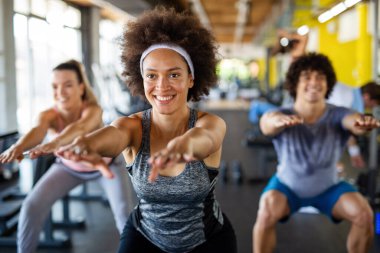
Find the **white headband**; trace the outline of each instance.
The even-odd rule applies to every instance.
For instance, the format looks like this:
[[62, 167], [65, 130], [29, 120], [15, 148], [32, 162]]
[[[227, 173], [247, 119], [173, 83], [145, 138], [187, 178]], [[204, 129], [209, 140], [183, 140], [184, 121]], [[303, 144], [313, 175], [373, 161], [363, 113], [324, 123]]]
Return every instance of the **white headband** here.
[[186, 50], [179, 46], [174, 44], [162, 43], [158, 44], [154, 44], [152, 45], [143, 52], [140, 59], [140, 71], [142, 76], [143, 74], [143, 61], [148, 54], [153, 51], [157, 49], [169, 49], [174, 51], [181, 55], [185, 60], [190, 69], [193, 79], [195, 78], [193, 64], [189, 55], [186, 51]]

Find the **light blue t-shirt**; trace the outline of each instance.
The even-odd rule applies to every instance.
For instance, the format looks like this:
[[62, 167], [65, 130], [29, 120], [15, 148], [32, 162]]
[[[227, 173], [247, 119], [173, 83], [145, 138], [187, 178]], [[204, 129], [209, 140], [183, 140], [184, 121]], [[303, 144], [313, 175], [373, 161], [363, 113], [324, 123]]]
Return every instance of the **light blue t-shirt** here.
[[[349, 131], [343, 128], [342, 124], [342, 120], [347, 114], [354, 113], [350, 109], [327, 104], [326, 111], [316, 123], [312, 124], [303, 124], [287, 128], [273, 138], [273, 143], [277, 153], [279, 163], [277, 167], [277, 174], [280, 180], [292, 190], [300, 197], [312, 197], [321, 193], [338, 182], [338, 177], [336, 165], [340, 158], [346, 143], [350, 135]], [[293, 108], [281, 108], [277, 110], [286, 114], [294, 114]]]

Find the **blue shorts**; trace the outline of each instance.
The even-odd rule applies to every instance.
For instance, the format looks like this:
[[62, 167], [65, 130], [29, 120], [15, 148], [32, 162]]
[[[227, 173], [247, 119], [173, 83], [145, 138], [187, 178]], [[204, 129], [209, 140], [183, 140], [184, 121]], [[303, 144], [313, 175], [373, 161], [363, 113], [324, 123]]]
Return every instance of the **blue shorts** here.
[[322, 213], [329, 217], [333, 222], [337, 223], [341, 221], [337, 219], [332, 216], [332, 211], [334, 206], [342, 194], [350, 192], [357, 192], [357, 189], [352, 185], [347, 182], [342, 181], [332, 186], [320, 194], [314, 197], [302, 198], [298, 197], [289, 187], [282, 183], [276, 175], [273, 175], [269, 182], [263, 191], [264, 193], [270, 190], [277, 190], [284, 194], [287, 198], [290, 211], [290, 215], [280, 221], [286, 221], [292, 214], [296, 212], [302, 207], [308, 206], [312, 206], [319, 210]]

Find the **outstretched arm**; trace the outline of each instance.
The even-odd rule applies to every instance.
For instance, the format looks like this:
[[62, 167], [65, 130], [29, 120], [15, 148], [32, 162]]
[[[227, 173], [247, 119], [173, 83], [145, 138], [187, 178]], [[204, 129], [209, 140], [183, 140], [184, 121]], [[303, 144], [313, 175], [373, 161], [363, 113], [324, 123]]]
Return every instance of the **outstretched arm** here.
[[80, 118], [76, 121], [69, 124], [52, 140], [50, 142], [39, 145], [31, 150], [29, 154], [31, 158], [35, 158], [41, 155], [54, 152], [60, 147], [68, 144], [72, 142], [76, 137], [84, 135], [94, 130], [99, 127], [102, 123], [102, 110], [99, 106], [94, 104], [95, 105], [88, 105], [83, 111]]
[[375, 128], [376, 128], [380, 127], [380, 121], [370, 115], [366, 115], [358, 113], [353, 113], [348, 115], [343, 118], [342, 123], [343, 127], [347, 129], [356, 135], [361, 135]]
[[149, 161], [152, 167], [151, 173], [149, 179], [152, 183], [157, 177], [158, 171], [174, 165], [177, 163], [189, 162], [195, 160], [213, 159], [216, 155], [215, 159], [221, 159], [218, 155], [221, 150], [222, 144], [226, 131], [226, 124], [222, 119], [214, 115], [204, 113], [199, 118], [194, 128], [190, 129], [182, 135], [175, 138], [170, 141], [165, 148], [152, 155]]
[[271, 136], [276, 135], [281, 132], [286, 128], [289, 127], [303, 123], [303, 119], [297, 115], [287, 115], [280, 112], [268, 112], [263, 115], [260, 120], [260, 127], [264, 135]]
[[113, 176], [107, 165], [101, 157], [115, 157], [121, 153], [126, 148], [131, 145], [134, 131], [133, 129], [138, 129], [141, 124], [140, 120], [124, 117], [115, 121], [109, 126], [97, 130], [86, 136], [76, 138], [73, 143], [59, 149], [56, 153], [58, 156], [75, 161], [83, 161], [88, 163], [103, 174], [106, 178], [112, 178]]
[[0, 163], [8, 163], [13, 161], [17, 159], [19, 161], [23, 159], [23, 152], [26, 151], [42, 142], [49, 128], [51, 123], [50, 123], [54, 116], [49, 109], [48, 111], [41, 112], [38, 117], [36, 125], [32, 128], [13, 145], [1, 154], [0, 155]]

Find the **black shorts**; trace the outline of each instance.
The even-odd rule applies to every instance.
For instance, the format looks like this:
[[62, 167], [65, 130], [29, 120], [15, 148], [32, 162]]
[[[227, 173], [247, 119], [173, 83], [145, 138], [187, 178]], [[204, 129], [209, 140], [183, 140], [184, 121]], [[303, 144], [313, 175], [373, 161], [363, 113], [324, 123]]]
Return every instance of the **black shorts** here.
[[[237, 243], [235, 233], [231, 224], [227, 217], [223, 213], [224, 223], [222, 229], [211, 237], [208, 240], [191, 251], [191, 253], [237, 253]], [[137, 230], [135, 226], [132, 215], [130, 215], [122, 233], [119, 246], [118, 253], [166, 253], [156, 246]]]

